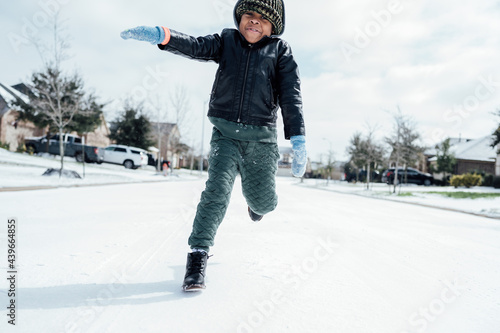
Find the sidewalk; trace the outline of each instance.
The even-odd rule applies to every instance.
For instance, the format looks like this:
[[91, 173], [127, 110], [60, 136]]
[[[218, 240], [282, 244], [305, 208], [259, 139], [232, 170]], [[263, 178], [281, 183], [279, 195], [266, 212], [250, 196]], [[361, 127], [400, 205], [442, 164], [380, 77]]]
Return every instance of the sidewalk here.
[[396, 187], [396, 193], [393, 193], [394, 187], [390, 185], [378, 183], [370, 183], [370, 189], [366, 189], [366, 184], [358, 183], [348, 183], [344, 181], [331, 181], [312, 179], [306, 179], [298, 185], [329, 191], [367, 197], [384, 200], [388, 200], [420, 205], [462, 212], [491, 218], [500, 219], [500, 196], [492, 198], [462, 199], [451, 198], [438, 194], [428, 192], [460, 192], [483, 193], [493, 193], [500, 194], [500, 189], [495, 189], [491, 187], [458, 188], [450, 187], [431, 186], [403, 185]]
[[35, 156], [10, 152], [0, 148], [0, 191], [55, 188], [63, 187], [101, 185], [127, 183], [148, 182], [173, 181], [195, 179], [199, 179], [200, 175], [199, 171], [179, 170], [175, 170], [174, 173], [166, 177], [161, 173], [156, 172], [155, 168], [151, 166], [134, 170], [127, 169], [120, 165], [116, 165], [104, 163], [100, 164], [85, 164], [85, 167], [80, 163], [75, 162], [74, 158], [65, 157], [64, 162], [64, 170], [76, 171], [84, 179], [64, 178], [60, 178], [57, 176], [41, 176], [49, 168], [60, 169], [60, 157], [51, 155]]

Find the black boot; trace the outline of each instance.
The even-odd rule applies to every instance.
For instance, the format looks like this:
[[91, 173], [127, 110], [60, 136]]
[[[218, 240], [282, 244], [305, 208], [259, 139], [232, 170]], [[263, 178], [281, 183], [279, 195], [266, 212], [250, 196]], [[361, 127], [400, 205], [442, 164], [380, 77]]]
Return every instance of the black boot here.
[[201, 290], [206, 288], [204, 280], [205, 276], [206, 266], [208, 257], [208, 253], [204, 251], [200, 251], [196, 252], [188, 253], [187, 259], [186, 270], [184, 281], [182, 286], [184, 291], [194, 291]]
[[250, 208], [251, 207], [248, 207], [248, 211], [249, 215], [252, 220], [252, 221], [257, 222], [261, 220], [262, 220], [263, 216], [264, 215], [259, 215], [253, 212]]

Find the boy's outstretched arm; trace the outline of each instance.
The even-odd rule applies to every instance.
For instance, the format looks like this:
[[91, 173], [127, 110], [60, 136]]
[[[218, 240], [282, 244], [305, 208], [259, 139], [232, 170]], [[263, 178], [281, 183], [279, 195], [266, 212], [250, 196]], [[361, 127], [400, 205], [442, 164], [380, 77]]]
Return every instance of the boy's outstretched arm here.
[[122, 32], [121, 32], [120, 36], [124, 39], [133, 39], [141, 41], [145, 41], [154, 44], [162, 44], [166, 42], [166, 35], [165, 28], [159, 26], [153, 27], [143, 26], [139, 26], [134, 28], [128, 29]]
[[172, 30], [162, 26], [150, 27], [144, 25], [122, 31], [120, 35], [123, 39], [133, 39], [142, 41], [146, 41], [152, 44], [157, 44], [160, 49], [195, 60], [204, 61], [213, 61], [218, 62], [220, 54], [221, 41], [219, 35], [215, 34], [202, 37], [195, 37]]

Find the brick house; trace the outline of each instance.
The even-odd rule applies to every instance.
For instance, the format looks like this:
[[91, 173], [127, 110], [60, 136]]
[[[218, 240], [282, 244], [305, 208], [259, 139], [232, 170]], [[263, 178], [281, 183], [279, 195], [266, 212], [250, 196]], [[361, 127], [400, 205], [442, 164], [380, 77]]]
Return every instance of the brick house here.
[[[23, 144], [26, 137], [34, 137], [46, 135], [47, 128], [37, 128], [32, 122], [26, 121], [16, 121], [19, 112], [10, 108], [9, 103], [20, 99], [29, 104], [29, 98], [23, 92], [27, 87], [21, 84], [9, 87], [0, 83], [0, 142], [9, 144], [9, 150], [15, 151]], [[93, 132], [85, 134], [86, 144], [102, 147], [109, 145], [110, 143], [108, 136], [110, 132], [106, 122], [103, 116], [101, 125]]]
[[9, 150], [16, 151], [24, 142], [25, 137], [42, 136], [45, 131], [35, 126], [32, 122], [16, 121], [19, 113], [9, 107], [9, 103], [10, 103], [18, 99], [28, 102], [28, 97], [20, 92], [12, 88], [10, 88], [0, 83], [0, 143], [9, 144]]
[[[497, 149], [490, 146], [491, 144], [491, 135], [489, 135], [484, 137], [476, 139], [458, 139], [450, 140], [451, 145], [450, 150], [454, 155], [456, 159], [456, 163], [454, 173], [458, 175], [476, 171], [482, 171], [489, 174], [500, 175], [500, 171], [497, 165], [499, 165], [498, 158]], [[430, 164], [436, 163], [437, 158], [435, 156], [429, 159]]]

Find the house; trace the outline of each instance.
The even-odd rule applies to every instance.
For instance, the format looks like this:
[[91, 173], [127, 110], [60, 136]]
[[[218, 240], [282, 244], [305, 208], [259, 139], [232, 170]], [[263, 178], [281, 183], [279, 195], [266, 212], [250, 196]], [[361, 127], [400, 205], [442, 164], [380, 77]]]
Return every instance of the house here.
[[[9, 107], [10, 103], [16, 100], [21, 100], [26, 103], [29, 103], [29, 99], [26, 93], [28, 88], [24, 84], [20, 84], [10, 87], [0, 83], [0, 142], [9, 144], [9, 150], [15, 151], [22, 146], [26, 137], [33, 137], [46, 135], [47, 128], [39, 128], [29, 121], [17, 121], [19, 112]], [[86, 144], [102, 147], [109, 145], [110, 141], [108, 138], [110, 131], [102, 115], [102, 123], [94, 132], [85, 134]]]
[[491, 147], [491, 134], [482, 138], [457, 144], [451, 148], [454, 153], [457, 160], [457, 164], [455, 168], [455, 174], [461, 174], [468, 173], [468, 172], [481, 170], [489, 174], [495, 174], [495, 167], [497, 156], [495, 147]]
[[161, 122], [151, 122], [151, 140], [159, 147], [154, 147], [159, 150], [158, 154], [162, 160], [170, 161], [172, 169], [173, 168], [183, 167], [180, 162], [185, 160], [182, 153], [184, 152], [186, 146], [180, 142], [180, 132], [177, 124]]
[[[450, 140], [451, 145], [450, 150], [455, 156], [456, 162], [454, 173], [458, 175], [476, 171], [481, 171], [487, 173], [487, 174], [500, 175], [500, 168], [497, 168], [498, 162], [498, 156], [496, 148], [491, 147], [491, 135], [476, 139], [458, 139]], [[435, 156], [429, 159], [430, 164], [436, 163], [437, 158]]]
[[104, 115], [101, 115], [101, 124], [92, 132], [84, 134], [86, 144], [99, 147], [105, 147], [111, 144], [111, 140], [109, 139], [110, 131], [107, 123], [105, 120]]
[[26, 95], [12, 88], [0, 83], [0, 142], [10, 145], [8, 150], [15, 151], [22, 146], [26, 137], [41, 136], [44, 134], [44, 130], [37, 127], [31, 122], [25, 121], [17, 121], [18, 115], [19, 115], [18, 111], [14, 110], [8, 105], [12, 102], [19, 99], [25, 102], [29, 101]]
[[500, 152], [497, 156], [496, 163], [495, 174], [496, 176], [500, 176]]

